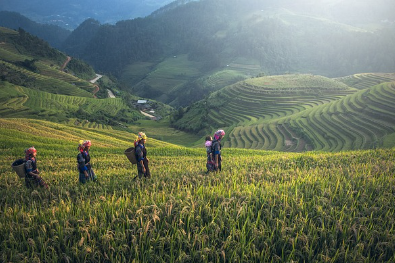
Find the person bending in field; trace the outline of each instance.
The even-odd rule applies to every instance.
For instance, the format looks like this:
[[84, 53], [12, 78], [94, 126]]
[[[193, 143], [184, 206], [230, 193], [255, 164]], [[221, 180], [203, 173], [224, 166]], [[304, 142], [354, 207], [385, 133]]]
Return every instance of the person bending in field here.
[[221, 150], [222, 146], [221, 144], [221, 140], [224, 136], [225, 135], [225, 131], [221, 130], [217, 130], [214, 135], [214, 139], [212, 143], [212, 148], [213, 158], [215, 165], [214, 171], [221, 171], [222, 169], [222, 161]]
[[26, 171], [25, 177], [25, 181], [26, 185], [28, 188], [32, 187], [32, 183], [37, 185], [37, 184], [44, 188], [48, 189], [48, 186], [39, 174], [40, 174], [40, 171], [38, 170], [36, 161], [37, 151], [34, 147], [31, 147], [25, 150], [25, 173]]
[[212, 138], [211, 136], [207, 136], [206, 138], [205, 147], [206, 147], [207, 161], [206, 165], [207, 171], [206, 173], [208, 173], [212, 171], [214, 171], [214, 164], [215, 164], [213, 159], [212, 146]]
[[90, 156], [89, 151], [91, 146], [91, 142], [90, 140], [86, 140], [86, 141], [81, 140], [79, 143], [79, 148], [78, 146], [79, 153], [77, 156], [78, 167], [79, 171], [79, 181], [84, 184], [85, 183], [90, 180], [95, 181], [97, 180], [97, 177], [94, 172], [91, 166], [90, 160]]
[[144, 132], [139, 132], [134, 144], [135, 144], [135, 152], [137, 163], [138, 177], [141, 178], [143, 177], [150, 178], [151, 174], [150, 175], [149, 164], [149, 160], [147, 157], [147, 151], [145, 145], [147, 138], [147, 137]]

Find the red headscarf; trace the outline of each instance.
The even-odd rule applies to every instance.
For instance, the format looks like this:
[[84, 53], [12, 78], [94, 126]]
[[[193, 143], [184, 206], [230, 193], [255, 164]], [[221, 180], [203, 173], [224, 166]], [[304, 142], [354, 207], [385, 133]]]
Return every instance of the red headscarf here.
[[34, 147], [33, 145], [32, 147], [25, 149], [25, 159], [28, 160], [30, 159], [31, 155], [34, 155], [32, 154], [37, 153], [37, 151]]
[[86, 141], [80, 140], [79, 142], [79, 146], [78, 148], [80, 152], [83, 152], [84, 150], [87, 146], [91, 146], [92, 144], [90, 140], [84, 140]]

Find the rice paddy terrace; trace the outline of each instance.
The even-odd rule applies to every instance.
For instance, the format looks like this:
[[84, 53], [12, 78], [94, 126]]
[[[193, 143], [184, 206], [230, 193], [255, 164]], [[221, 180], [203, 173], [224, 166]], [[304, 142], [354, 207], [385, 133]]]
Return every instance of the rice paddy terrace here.
[[91, 127], [99, 127], [104, 125], [94, 122], [85, 121], [92, 118], [92, 115], [98, 115], [114, 116], [118, 115], [120, 111], [124, 111], [124, 114], [135, 114], [137, 119], [141, 115], [136, 111], [132, 112], [127, 105], [123, 102], [121, 98], [116, 98], [98, 99], [83, 97], [62, 95], [45, 92], [18, 86], [4, 82], [0, 86], [0, 114], [2, 117], [13, 118], [18, 117], [40, 119], [48, 119], [60, 122], [70, 122], [70, 119], [77, 118], [81, 121], [74, 120], [74, 124], [78, 126]]
[[0, 27], [0, 66], [2, 79], [18, 85], [24, 84], [31, 88], [52, 93], [85, 97], [94, 97], [95, 86], [88, 81], [79, 78], [73, 75], [63, 71], [62, 66], [67, 59], [66, 55], [48, 46], [40, 40], [24, 39], [19, 32], [5, 28]]
[[[62, 70], [66, 60], [66, 55], [47, 46], [38, 40], [25, 39], [21, 37], [19, 32], [0, 27], [0, 117], [13, 118], [18, 117], [50, 120], [56, 122], [68, 123], [73, 122], [75, 126], [90, 127], [109, 127], [108, 124], [116, 125], [141, 118], [141, 114], [127, 106], [121, 98], [101, 99], [95, 99], [94, 94], [97, 90], [96, 86], [88, 81], [79, 78]], [[77, 63], [76, 70], [80, 70], [82, 74], [89, 74], [89, 67], [82, 66]], [[27, 47], [31, 44], [38, 45], [37, 50], [32, 51]]]
[[[355, 149], [367, 149], [377, 147], [391, 147], [393, 143], [392, 137], [395, 130], [395, 90], [393, 80], [394, 76], [390, 74], [360, 74], [343, 79], [340, 81], [312, 75], [295, 75], [275, 76], [250, 79], [225, 88], [214, 94], [209, 100], [210, 110], [208, 114], [208, 123], [214, 123], [213, 127], [227, 127], [229, 136], [225, 143], [225, 147], [232, 147], [288, 151], [322, 150], [329, 151], [335, 151]], [[346, 86], [352, 82], [356, 88]]]
[[249, 79], [227, 87], [216, 93], [210, 99], [209, 123], [214, 123], [218, 126], [229, 126], [230, 123], [236, 126], [260, 123], [266, 123], [271, 120], [276, 119], [308, 109], [337, 99], [343, 96], [353, 93], [355, 91], [344, 84], [320, 76], [306, 75], [283, 75]]
[[[324, 152], [288, 153], [241, 149], [224, 149], [223, 170], [219, 173], [205, 174], [205, 149], [179, 147], [149, 138], [147, 144], [152, 175], [150, 179], [133, 180], [137, 170], [124, 156], [123, 151], [132, 144], [133, 134], [109, 129], [87, 129], [39, 120], [0, 118], [0, 228], [0, 261], [5, 262], [277, 262], [394, 262], [395, 248], [394, 218], [395, 186], [395, 149], [383, 149], [330, 153]], [[33, 145], [38, 149], [37, 164], [50, 189], [26, 188], [10, 166], [14, 160], [23, 156], [23, 149]], [[80, 139], [92, 139], [92, 163], [99, 180], [82, 185], [78, 181], [76, 165], [77, 145]]]
[[[1, 144], [2, 149], [11, 152], [15, 152], [15, 148], [21, 147], [33, 143], [38, 148], [49, 148], [58, 146], [62, 147], [74, 141], [78, 146], [78, 141], [82, 139], [90, 139], [95, 146], [101, 148], [106, 147], [123, 148], [129, 145], [132, 145], [135, 137], [130, 133], [113, 129], [111, 126], [83, 127], [79, 127], [72, 124], [61, 124], [43, 120], [37, 120], [22, 118], [0, 118]], [[148, 146], [152, 147], [164, 147], [171, 144], [150, 138]], [[76, 147], [70, 147], [74, 149]]]
[[[94, 85], [84, 80], [78, 78], [70, 74], [60, 71], [59, 68], [49, 65], [43, 61], [36, 61], [35, 64], [38, 70], [37, 73], [16, 65], [16, 63], [25, 61], [26, 60], [31, 60], [34, 58], [27, 56], [12, 52], [7, 49], [7, 44], [0, 45], [0, 66], [2, 66], [5, 72], [11, 72], [13, 71], [27, 79], [29, 81], [29, 85], [39, 90], [60, 94], [77, 96], [88, 97], [93, 97]], [[13, 49], [12, 45], [8, 45], [8, 49]]]
[[359, 90], [369, 88], [384, 82], [391, 82], [395, 81], [395, 73], [366, 73], [362, 74], [356, 74], [349, 76], [338, 78], [335, 79], [339, 81], [340, 81], [351, 87], [353, 87], [359, 89]]

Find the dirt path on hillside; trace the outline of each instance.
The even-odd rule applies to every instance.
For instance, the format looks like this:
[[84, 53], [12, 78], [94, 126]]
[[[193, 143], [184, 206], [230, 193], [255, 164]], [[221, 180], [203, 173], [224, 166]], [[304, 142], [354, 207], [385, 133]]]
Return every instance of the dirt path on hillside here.
[[93, 93], [95, 99], [96, 98], [98, 97], [95, 95], [100, 89], [98, 85], [94, 85], [95, 88], [92, 93]]
[[152, 119], [150, 120], [155, 120], [156, 118], [156, 117], [145, 112], [141, 111], [140, 112], [140, 113], [150, 118]]
[[71, 57], [69, 56], [67, 56], [67, 58], [63, 65], [62, 65], [61, 70], [62, 72], [71, 60]]
[[[90, 83], [94, 84], [95, 83], [101, 78], [102, 78], [102, 75], [98, 74], [96, 74], [96, 78], [95, 78], [91, 80], [90, 79]], [[94, 86], [95, 88], [93, 92], [92, 92], [94, 96], [94, 98], [97, 98], [97, 96], [95, 95], [100, 89], [98, 85], [96, 83]]]
[[102, 75], [98, 74], [96, 74], [96, 78], [95, 78], [89, 81], [93, 84], [94, 83], [98, 80], [103, 77]]

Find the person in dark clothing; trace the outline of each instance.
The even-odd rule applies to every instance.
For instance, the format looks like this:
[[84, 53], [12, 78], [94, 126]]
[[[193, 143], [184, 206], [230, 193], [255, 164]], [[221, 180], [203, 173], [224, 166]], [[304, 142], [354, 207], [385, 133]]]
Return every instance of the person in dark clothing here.
[[224, 137], [225, 133], [223, 130], [217, 130], [214, 135], [214, 139], [212, 143], [213, 153], [213, 158], [215, 165], [215, 171], [221, 171], [222, 167], [222, 162], [221, 149], [222, 147], [221, 143], [221, 139]]
[[141, 178], [143, 177], [150, 178], [151, 174], [150, 175], [149, 164], [149, 160], [147, 157], [147, 151], [145, 145], [145, 144], [147, 137], [144, 132], [139, 132], [136, 140], [135, 141], [135, 152], [137, 163], [138, 177]]
[[25, 173], [26, 171], [25, 178], [25, 182], [27, 187], [31, 187], [33, 183], [37, 185], [37, 184], [44, 188], [48, 189], [48, 186], [39, 174], [40, 174], [40, 172], [37, 167], [36, 159], [37, 151], [34, 147], [31, 147], [25, 150], [25, 158], [26, 162], [25, 163]]
[[78, 150], [81, 152], [77, 155], [78, 168], [79, 170], [79, 181], [84, 184], [85, 183], [90, 180], [96, 181], [97, 177], [94, 172], [91, 166], [90, 160], [90, 156], [89, 151], [91, 146], [91, 142], [90, 140], [86, 140], [86, 141], [81, 140], [79, 144]]

